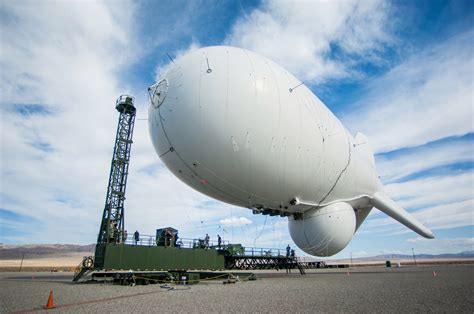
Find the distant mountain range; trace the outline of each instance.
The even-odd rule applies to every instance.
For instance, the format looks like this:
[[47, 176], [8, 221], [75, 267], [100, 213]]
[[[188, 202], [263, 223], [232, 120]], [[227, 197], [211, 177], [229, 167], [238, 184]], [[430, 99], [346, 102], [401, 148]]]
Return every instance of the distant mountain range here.
[[61, 244], [44, 244], [22, 245], [6, 245], [0, 244], [0, 260], [11, 259], [16, 259], [21, 258], [25, 253], [25, 258], [31, 259], [34, 258], [40, 258], [68, 256], [72, 253], [77, 253], [84, 252], [84, 255], [93, 255], [95, 248], [95, 244], [83, 245]]

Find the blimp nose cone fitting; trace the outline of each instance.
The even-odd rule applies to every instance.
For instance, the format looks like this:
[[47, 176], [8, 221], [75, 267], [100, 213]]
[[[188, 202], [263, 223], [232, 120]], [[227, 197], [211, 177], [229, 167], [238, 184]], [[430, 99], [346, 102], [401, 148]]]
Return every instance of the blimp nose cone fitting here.
[[150, 100], [151, 105], [155, 108], [158, 108], [164, 101], [167, 95], [169, 84], [168, 79], [164, 78], [162, 78], [156, 83], [149, 87], [148, 89]]

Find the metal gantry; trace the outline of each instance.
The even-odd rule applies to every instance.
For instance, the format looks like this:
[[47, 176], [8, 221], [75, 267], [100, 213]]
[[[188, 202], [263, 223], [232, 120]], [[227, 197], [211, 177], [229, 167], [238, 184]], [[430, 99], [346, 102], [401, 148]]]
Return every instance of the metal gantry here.
[[98, 236], [95, 257], [95, 267], [102, 267], [106, 244], [112, 243], [114, 244], [121, 243], [124, 238], [124, 206], [126, 187], [130, 157], [131, 146], [136, 113], [133, 96], [123, 95], [116, 100], [116, 110], [120, 113], [119, 118], [113, 155], [105, 204]]
[[274, 256], [250, 256], [228, 255], [225, 258], [225, 268], [228, 270], [253, 270], [284, 269], [298, 269], [301, 274], [305, 275], [305, 269], [325, 268], [327, 266], [322, 262], [303, 262], [294, 257]]

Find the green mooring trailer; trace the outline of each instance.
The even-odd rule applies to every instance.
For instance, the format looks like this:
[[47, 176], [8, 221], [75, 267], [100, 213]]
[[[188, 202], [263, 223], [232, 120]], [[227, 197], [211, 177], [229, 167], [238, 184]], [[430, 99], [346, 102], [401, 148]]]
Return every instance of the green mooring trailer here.
[[159, 246], [140, 246], [121, 244], [107, 244], [105, 248], [105, 257], [103, 265], [100, 268], [108, 270], [126, 270], [130, 269], [137, 270], [188, 270], [221, 270], [225, 269], [225, 261], [223, 252], [213, 249], [191, 248], [183, 248]]

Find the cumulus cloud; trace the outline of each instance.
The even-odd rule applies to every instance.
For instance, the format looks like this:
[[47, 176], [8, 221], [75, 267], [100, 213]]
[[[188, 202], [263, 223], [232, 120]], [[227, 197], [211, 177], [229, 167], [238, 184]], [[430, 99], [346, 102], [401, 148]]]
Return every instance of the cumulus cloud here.
[[440, 176], [433, 176], [397, 183], [392, 183], [385, 186], [386, 192], [403, 206], [407, 208], [419, 208], [442, 204], [448, 204], [457, 201], [461, 201], [472, 199], [473, 177], [474, 173], [471, 171], [458, 174], [452, 174]]
[[474, 147], [471, 139], [461, 138], [430, 145], [426, 145], [403, 151], [386, 154], [377, 155], [376, 160], [377, 168], [384, 182], [396, 181], [408, 176], [414, 174], [439, 167], [459, 164], [472, 161], [474, 154]]
[[[135, 59], [136, 46], [131, 46], [134, 30], [131, 21], [135, 6], [125, 1], [113, 4], [94, 2], [83, 3], [69, 2], [51, 4], [32, 2], [9, 2], [1, 5], [2, 50], [0, 55], [2, 92], [1, 107], [1, 154], [0, 207], [15, 214], [2, 219], [2, 242], [74, 242], [89, 243], [95, 241], [103, 208], [117, 121], [117, 114], [114, 102], [117, 96], [127, 91], [129, 83], [123, 80], [119, 74]], [[187, 187], [165, 170], [150, 144], [146, 122], [136, 121], [126, 205], [126, 227], [152, 234], [156, 228], [171, 225], [181, 227], [189, 223], [194, 229], [199, 228], [199, 221], [217, 219], [211, 214], [212, 206], [205, 210], [201, 205], [210, 199]], [[145, 114], [138, 103], [139, 116]]]
[[447, 229], [474, 225], [474, 216], [472, 210], [474, 207], [474, 199], [471, 198], [467, 200], [434, 206], [421, 210], [416, 213], [416, 217], [421, 221], [424, 221], [434, 229]]
[[473, 116], [473, 82], [472, 69], [474, 65], [474, 56], [471, 44], [473, 40], [474, 32], [468, 31], [440, 43], [436, 43], [415, 54], [380, 77], [369, 82], [366, 94], [358, 102], [355, 109], [343, 116], [343, 121], [348, 128], [354, 131], [362, 131], [367, 135], [376, 152], [385, 152], [404, 147], [410, 147], [422, 145], [428, 142], [451, 136], [462, 135], [474, 131]]
[[303, 81], [315, 83], [321, 83], [331, 79], [342, 78], [352, 75], [356, 75], [354, 66], [361, 63], [375, 61], [386, 46], [393, 43], [390, 23], [393, 19], [388, 19], [390, 8], [386, 2], [374, 0], [367, 1], [336, 1], [332, 2], [318, 1], [308, 2], [278, 1], [264, 1], [262, 5], [236, 22], [226, 40], [226, 44], [242, 47], [262, 54], [282, 65]]
[[223, 224], [224, 225], [245, 225], [252, 224], [252, 221], [249, 219], [245, 217], [230, 217], [232, 218], [228, 218], [220, 220], [219, 223]]
[[[96, 231], [91, 231], [86, 221], [97, 221], [104, 193], [108, 163], [115, 127], [113, 103], [120, 90], [116, 71], [125, 66], [130, 52], [127, 47], [130, 41], [131, 25], [130, 4], [124, 1], [109, 7], [106, 3], [92, 2], [85, 3], [67, 2], [46, 4], [32, 1], [2, 3], [1, 10], [2, 15], [0, 30], [2, 39], [0, 80], [2, 87], [1, 112], [2, 119], [1, 190], [1, 207], [23, 216], [36, 218], [35, 228], [23, 221], [15, 230], [20, 235], [24, 229], [33, 234], [22, 236], [35, 241], [52, 241], [61, 235], [61, 241], [73, 241], [84, 236], [90, 240], [95, 237]], [[20, 106], [34, 110], [26, 111]]]

